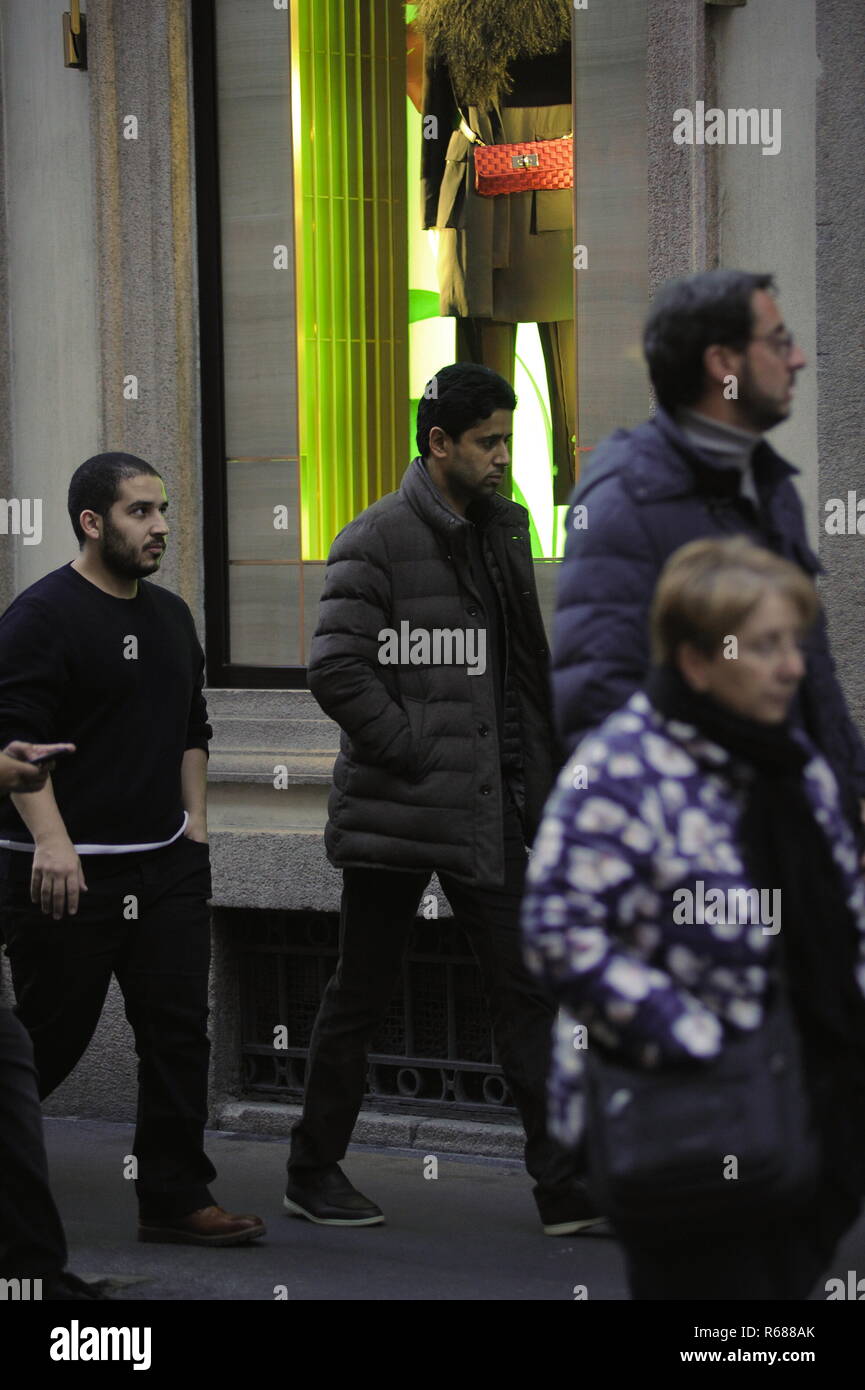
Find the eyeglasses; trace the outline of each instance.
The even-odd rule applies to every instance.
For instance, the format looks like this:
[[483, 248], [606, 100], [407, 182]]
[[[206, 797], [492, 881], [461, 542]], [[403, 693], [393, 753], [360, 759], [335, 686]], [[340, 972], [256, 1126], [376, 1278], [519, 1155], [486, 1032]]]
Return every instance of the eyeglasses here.
[[765, 341], [779, 357], [786, 360], [790, 357], [796, 345], [795, 337], [789, 332], [778, 333], [777, 332], [764, 335], [754, 335], [750, 341]]
[[782, 654], [786, 655], [793, 651], [804, 657], [809, 655], [809, 643], [807, 638], [803, 636], [791, 639], [786, 642], [775, 634], [739, 643], [739, 650], [760, 658], [776, 658]]

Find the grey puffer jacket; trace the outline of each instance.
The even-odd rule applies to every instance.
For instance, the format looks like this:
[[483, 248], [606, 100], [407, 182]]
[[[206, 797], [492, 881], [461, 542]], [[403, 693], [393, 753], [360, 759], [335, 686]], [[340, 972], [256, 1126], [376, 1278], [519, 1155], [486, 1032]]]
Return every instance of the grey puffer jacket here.
[[[331, 548], [308, 672], [309, 686], [321, 706], [341, 727], [340, 752], [336, 760], [325, 839], [329, 860], [335, 865], [446, 872], [466, 883], [492, 885], [503, 883], [503, 767], [521, 810], [527, 843], [534, 833], [557, 766], [549, 692], [548, 649], [536, 593], [525, 509], [497, 495], [472, 507], [470, 522], [447, 506], [418, 457], [408, 468], [399, 490], [371, 505], [338, 535]], [[506, 616], [504, 719], [501, 751], [497, 742], [494, 676], [489, 661], [484, 672], [470, 675], [466, 664], [381, 664], [381, 633], [386, 629], [487, 629], [492, 620], [470, 575], [468, 543], [473, 522], [478, 526], [487, 564]]]

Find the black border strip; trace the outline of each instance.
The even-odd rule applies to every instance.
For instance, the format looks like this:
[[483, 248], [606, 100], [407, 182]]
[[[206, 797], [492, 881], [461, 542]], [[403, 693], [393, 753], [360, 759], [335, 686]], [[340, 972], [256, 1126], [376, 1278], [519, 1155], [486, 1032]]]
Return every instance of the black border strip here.
[[214, 688], [307, 689], [306, 668], [301, 666], [262, 667], [229, 663], [229, 583], [228, 574], [226, 459], [224, 415], [222, 290], [218, 150], [215, 0], [191, 0], [191, 22], [200, 350], [201, 441], [203, 466], [203, 545], [205, 600], [205, 646], [207, 657], [207, 684]]

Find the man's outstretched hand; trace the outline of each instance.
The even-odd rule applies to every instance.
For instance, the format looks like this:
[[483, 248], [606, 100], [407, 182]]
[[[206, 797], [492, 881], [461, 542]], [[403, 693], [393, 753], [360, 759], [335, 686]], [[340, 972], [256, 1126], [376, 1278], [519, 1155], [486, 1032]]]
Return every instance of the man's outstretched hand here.
[[51, 761], [34, 766], [32, 759], [63, 750], [75, 751], [72, 743], [36, 744], [16, 740], [9, 743], [0, 754], [0, 794], [36, 792], [43, 788], [54, 765]]
[[[70, 915], [76, 913], [80, 892], [87, 890], [78, 855], [64, 832], [36, 838], [30, 896], [34, 902], [40, 902], [44, 913], [51, 913], [58, 921], [67, 909]], [[51, 759], [34, 766], [32, 760], [64, 750], [75, 751], [75, 745], [70, 743], [38, 744], [13, 740], [0, 754], [0, 794], [39, 792], [45, 787], [54, 764]]]

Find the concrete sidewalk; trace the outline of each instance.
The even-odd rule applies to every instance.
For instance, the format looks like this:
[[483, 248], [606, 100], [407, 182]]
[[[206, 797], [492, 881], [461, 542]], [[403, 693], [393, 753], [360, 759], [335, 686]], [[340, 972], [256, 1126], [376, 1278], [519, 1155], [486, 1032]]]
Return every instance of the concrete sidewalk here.
[[[355, 1229], [322, 1227], [284, 1213], [282, 1206], [287, 1145], [282, 1138], [223, 1132], [208, 1133], [207, 1150], [220, 1175], [213, 1187], [216, 1200], [231, 1211], [258, 1213], [267, 1223], [267, 1235], [247, 1247], [216, 1249], [137, 1243], [135, 1192], [123, 1171], [132, 1141], [133, 1127], [104, 1121], [46, 1118], [45, 1131], [54, 1193], [67, 1230], [71, 1269], [84, 1278], [111, 1277], [119, 1300], [342, 1301], [573, 1301], [579, 1284], [591, 1302], [627, 1300], [622, 1251], [614, 1240], [602, 1236], [544, 1237], [531, 1193], [531, 1181], [519, 1160], [353, 1145], [343, 1167], [354, 1183], [382, 1206], [384, 1226]], [[865, 1270], [865, 1216], [844, 1240], [826, 1277]], [[437, 1178], [425, 1177], [429, 1157], [437, 1157]], [[822, 1282], [811, 1296], [817, 1302], [827, 1298]]]
[[123, 1300], [327, 1300], [574, 1300], [574, 1285], [586, 1285], [590, 1299], [627, 1299], [622, 1255], [615, 1241], [602, 1237], [551, 1238], [543, 1235], [531, 1191], [531, 1181], [519, 1160], [438, 1155], [438, 1178], [424, 1178], [425, 1156], [421, 1152], [353, 1146], [343, 1166], [354, 1183], [383, 1206], [385, 1225], [358, 1229], [320, 1227], [282, 1211], [287, 1145], [276, 1138], [210, 1132], [206, 1149], [220, 1175], [213, 1187], [216, 1200], [227, 1209], [260, 1214], [269, 1228], [265, 1237], [244, 1248], [213, 1249], [137, 1243], [135, 1190], [122, 1173], [131, 1146], [133, 1127], [100, 1121], [46, 1118], [45, 1129], [53, 1189], [67, 1231], [70, 1269], [83, 1277], [111, 1276], [122, 1282], [114, 1292]]

